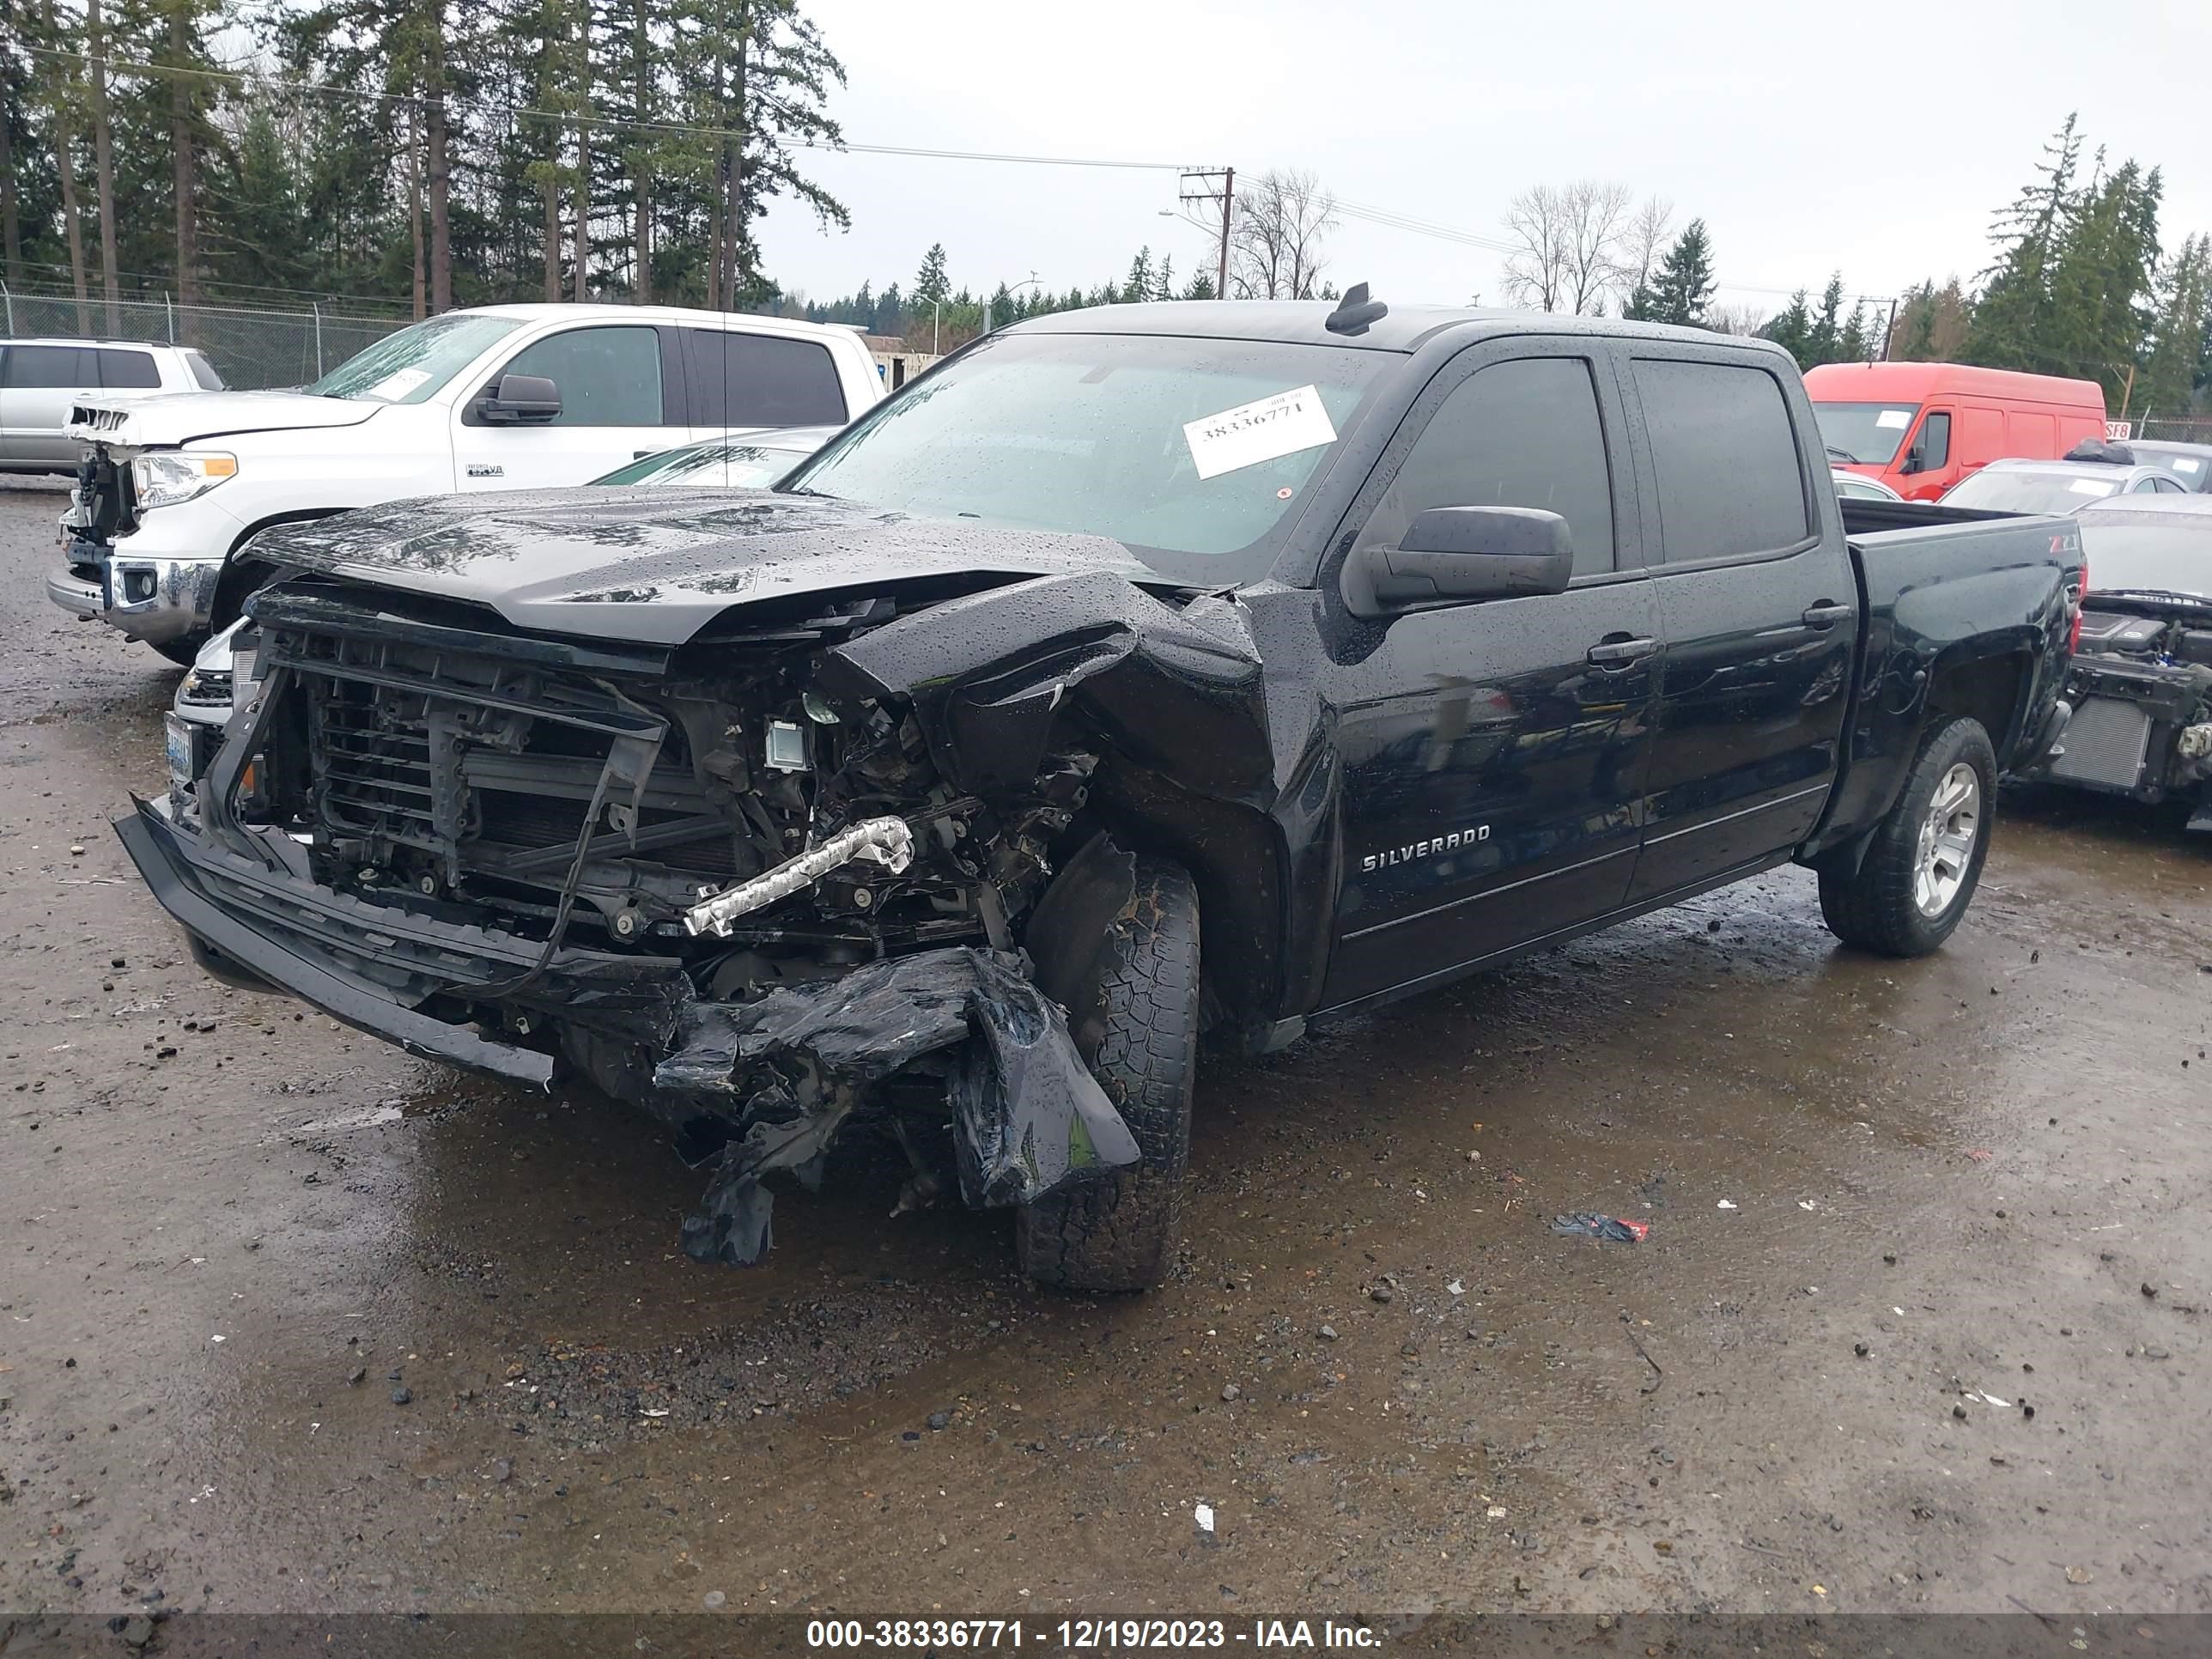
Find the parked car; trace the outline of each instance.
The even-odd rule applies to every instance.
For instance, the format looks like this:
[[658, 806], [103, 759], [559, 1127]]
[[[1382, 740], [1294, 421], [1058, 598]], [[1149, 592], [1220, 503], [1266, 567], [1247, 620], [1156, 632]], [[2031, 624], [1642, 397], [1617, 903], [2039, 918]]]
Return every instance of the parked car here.
[[1880, 479], [1909, 500], [1935, 501], [1966, 477], [1999, 458], [2057, 459], [2086, 438], [2102, 439], [2106, 432], [2104, 393], [2097, 383], [1945, 362], [1827, 363], [1808, 371], [1805, 379], [1831, 461]]
[[[754, 488], [775, 482], [820, 447], [837, 428], [817, 427], [773, 431], [747, 441], [720, 439], [667, 451], [630, 463], [592, 482], [595, 485], [682, 485], [688, 488]], [[167, 726], [167, 751], [173, 779], [181, 787], [199, 774], [230, 714], [239, 635], [252, 625], [242, 616], [204, 642], [175, 691]], [[498, 511], [506, 496], [480, 497], [487, 511]]]
[[769, 428], [842, 424], [879, 399], [882, 388], [864, 341], [853, 330], [766, 317], [634, 306], [543, 304], [493, 307], [442, 313], [379, 341], [298, 393], [186, 393], [127, 403], [90, 395], [77, 401], [68, 431], [85, 446], [63, 567], [48, 578], [48, 595], [65, 610], [100, 619], [188, 664], [208, 634], [228, 624], [267, 571], [247, 545], [270, 526], [424, 494], [579, 484], [622, 463], [703, 439]]
[[1947, 492], [1942, 499], [1944, 506], [1993, 511], [2067, 514], [2077, 513], [2096, 501], [2124, 495], [2184, 493], [2180, 483], [2162, 467], [2075, 460], [2038, 461], [2007, 459], [1992, 462]]
[[2166, 468], [2189, 491], [2199, 493], [2212, 492], [2212, 444], [2130, 439], [2125, 446], [2137, 461]]
[[73, 405], [83, 393], [222, 391], [222, 378], [203, 354], [194, 348], [134, 341], [54, 338], [0, 340], [0, 472], [66, 474], [75, 470], [82, 447], [64, 432]]
[[1899, 501], [1904, 498], [1877, 478], [1842, 467], [1833, 467], [1832, 471], [1832, 479], [1838, 494], [1846, 499]]
[[213, 972], [278, 988], [414, 1052], [543, 1087], [567, 1064], [657, 1116], [714, 1176], [684, 1243], [700, 1260], [755, 1261], [769, 1243], [769, 1171], [809, 1172], [848, 1128], [951, 1124], [965, 1200], [1016, 1208], [1019, 1259], [1039, 1282], [1097, 1290], [1150, 1285], [1172, 1265], [1200, 1022], [1247, 1050], [1792, 860], [1818, 870], [1823, 915], [1839, 939], [1898, 957], [1937, 949], [1965, 914], [1988, 849], [1997, 773], [2042, 753], [2057, 730], [2080, 570], [2073, 520], [1992, 516], [1854, 535], [1793, 361], [1767, 343], [1595, 319], [1385, 307], [1358, 286], [1340, 303], [1133, 304], [1035, 319], [977, 341], [850, 427], [771, 493], [613, 490], [410, 502], [270, 532], [252, 692], [204, 773], [118, 822], [131, 857]]
[[2163, 494], [2109, 498], [2081, 512], [2078, 520], [2089, 576], [2079, 647], [2066, 693], [2075, 712], [2062, 744], [2030, 776], [2153, 803], [2175, 798], [2194, 804], [2188, 829], [2212, 833], [2212, 496]]
[[819, 425], [768, 433], [742, 439], [718, 438], [706, 442], [684, 446], [629, 463], [590, 482], [596, 485], [641, 485], [736, 488], [757, 488], [773, 484], [822, 447], [838, 428]]

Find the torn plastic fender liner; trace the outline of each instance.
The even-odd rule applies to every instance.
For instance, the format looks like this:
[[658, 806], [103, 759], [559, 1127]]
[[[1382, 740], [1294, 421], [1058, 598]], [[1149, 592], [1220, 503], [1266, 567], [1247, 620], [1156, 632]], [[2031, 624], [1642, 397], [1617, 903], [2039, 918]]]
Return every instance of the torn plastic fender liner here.
[[819, 1161], [866, 1087], [922, 1056], [963, 1044], [951, 1085], [963, 1196], [976, 1206], [1028, 1203], [1079, 1180], [1139, 1161], [1139, 1151], [1129, 1129], [1082, 1061], [1060, 1009], [1031, 982], [1023, 955], [960, 945], [878, 961], [820, 984], [780, 988], [755, 1003], [694, 1003], [684, 1011], [672, 1048], [654, 1071], [654, 1086], [700, 1098], [746, 1121], [746, 1132], [723, 1150], [700, 1212], [684, 1223], [684, 1248], [696, 1259], [747, 1265], [769, 1248], [772, 1196], [759, 1182], [768, 1171], [787, 1169], [810, 1182], [819, 1176]]
[[[1265, 790], [1273, 775], [1258, 650], [1232, 605], [1205, 601], [1179, 611], [1113, 572], [1041, 577], [945, 602], [868, 632], [823, 654], [817, 674], [832, 696], [871, 698], [896, 694], [913, 701], [939, 769], [959, 787], [981, 793], [1026, 787], [1034, 778], [1058, 710], [1066, 700], [1079, 701], [1127, 751], [1200, 793], [1237, 798]], [[1195, 620], [1203, 607], [1214, 627]]]

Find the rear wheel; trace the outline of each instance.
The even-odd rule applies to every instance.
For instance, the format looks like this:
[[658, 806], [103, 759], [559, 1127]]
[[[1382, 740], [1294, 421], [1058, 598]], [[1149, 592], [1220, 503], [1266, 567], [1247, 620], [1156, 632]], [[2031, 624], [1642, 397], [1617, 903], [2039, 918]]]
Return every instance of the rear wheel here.
[[1041, 1285], [1098, 1292], [1142, 1290], [1161, 1284], [1172, 1265], [1178, 1238], [1182, 1190], [1188, 1158], [1190, 1118], [1200, 1013], [1199, 900], [1189, 875], [1178, 864], [1139, 857], [1133, 895], [1109, 926], [1098, 966], [1105, 1027], [1096, 1053], [1085, 1057], [1139, 1146], [1140, 1162], [1022, 1207], [1017, 1221], [1017, 1252], [1023, 1271]]
[[1949, 937], [1971, 902], [1988, 850], [1997, 773], [1989, 737], [1978, 721], [1959, 718], [1929, 733], [1897, 801], [1881, 824], [1856, 872], [1823, 871], [1819, 888], [1825, 921], [1843, 942], [1885, 955], [1906, 957], [1932, 953]]

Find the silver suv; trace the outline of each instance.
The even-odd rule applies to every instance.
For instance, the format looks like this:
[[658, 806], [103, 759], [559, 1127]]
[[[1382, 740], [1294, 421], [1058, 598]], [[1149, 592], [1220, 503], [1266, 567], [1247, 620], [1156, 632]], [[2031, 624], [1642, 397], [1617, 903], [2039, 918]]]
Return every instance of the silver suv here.
[[62, 431], [77, 394], [88, 391], [167, 392], [223, 389], [223, 380], [204, 356], [194, 348], [129, 341], [42, 338], [0, 340], [0, 471], [20, 473], [73, 472], [83, 447]]

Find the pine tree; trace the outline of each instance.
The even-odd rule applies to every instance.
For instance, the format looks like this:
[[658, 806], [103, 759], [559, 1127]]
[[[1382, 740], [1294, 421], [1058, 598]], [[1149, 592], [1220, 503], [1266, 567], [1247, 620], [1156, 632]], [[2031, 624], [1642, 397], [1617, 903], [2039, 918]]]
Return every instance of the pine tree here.
[[1212, 269], [1201, 268], [1194, 276], [1181, 297], [1188, 300], [1212, 300], [1218, 297], [1215, 283], [1215, 273]]
[[2002, 249], [1996, 262], [1984, 272], [1966, 354], [1972, 362], [1993, 367], [2027, 368], [2038, 358], [2038, 343], [2046, 336], [2052, 307], [2051, 274], [2075, 204], [2074, 185], [2081, 143], [2075, 114], [2069, 114], [2053, 140], [2044, 147], [2045, 160], [2014, 202], [1997, 214], [1990, 237]]
[[1863, 301], [1854, 306], [1852, 313], [1838, 334], [1835, 361], [1852, 362], [1871, 361], [1869, 322], [1865, 304]]
[[940, 241], [930, 246], [912, 286], [910, 303], [918, 312], [939, 304], [947, 298], [950, 292], [946, 252]]
[[1700, 325], [1717, 286], [1711, 240], [1703, 219], [1692, 220], [1669, 249], [1650, 283], [1638, 285], [1622, 315], [1632, 319], [1694, 326]]
[[1123, 303], [1137, 303], [1151, 299], [1153, 294], [1152, 263], [1148, 246], [1141, 249], [1133, 258], [1127, 276], [1118, 297]]
[[1817, 361], [1813, 355], [1811, 339], [1813, 325], [1806, 289], [1801, 289], [1795, 292], [1789, 305], [1771, 319], [1761, 331], [1762, 337], [1784, 347], [1796, 360], [1802, 369], [1814, 367]]
[[2157, 318], [2151, 333], [2150, 345], [2138, 383], [2139, 405], [2147, 417], [2154, 413], [2181, 415], [2193, 407], [2200, 370], [2212, 342], [2212, 234], [2188, 237], [2161, 274]]

